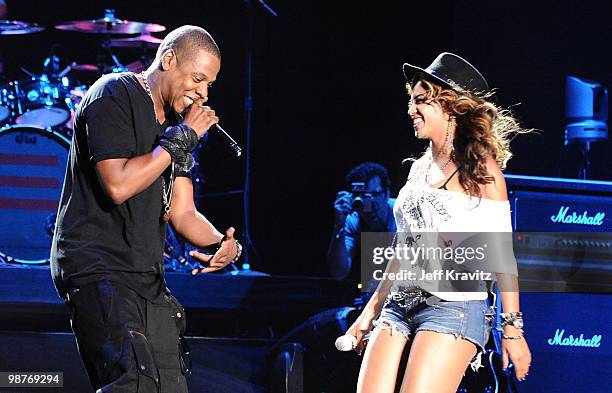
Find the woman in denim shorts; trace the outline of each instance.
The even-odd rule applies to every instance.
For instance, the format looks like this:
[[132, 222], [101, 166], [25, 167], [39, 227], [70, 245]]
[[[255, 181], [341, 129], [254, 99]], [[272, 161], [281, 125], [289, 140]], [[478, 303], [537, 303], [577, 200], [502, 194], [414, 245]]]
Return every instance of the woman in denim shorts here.
[[[435, 233], [446, 232], [496, 233], [511, 232], [510, 209], [502, 170], [510, 156], [509, 137], [512, 132], [524, 132], [510, 113], [491, 104], [488, 84], [478, 70], [459, 56], [442, 52], [427, 69], [405, 64], [404, 68], [410, 100], [408, 112], [412, 120], [416, 138], [430, 140], [429, 148], [412, 165], [406, 184], [399, 193], [394, 208], [399, 237], [408, 233], [426, 232]], [[434, 291], [423, 285], [388, 280], [382, 280], [357, 320], [346, 332], [357, 339], [355, 349], [359, 352], [366, 348], [356, 390], [361, 393], [379, 393], [394, 392], [397, 385], [402, 393], [455, 393], [468, 366], [478, 371], [485, 345], [490, 335], [495, 309], [487, 304], [488, 291]], [[523, 335], [518, 290], [505, 290], [501, 287], [503, 329], [502, 352], [504, 369], [512, 360], [518, 380], [523, 380], [528, 372], [531, 356]], [[516, 261], [493, 272], [497, 282], [510, 283], [510, 288], [517, 288]], [[409, 352], [405, 373], [398, 376], [399, 365], [406, 346]], [[396, 257], [388, 263], [387, 272], [402, 263]]]

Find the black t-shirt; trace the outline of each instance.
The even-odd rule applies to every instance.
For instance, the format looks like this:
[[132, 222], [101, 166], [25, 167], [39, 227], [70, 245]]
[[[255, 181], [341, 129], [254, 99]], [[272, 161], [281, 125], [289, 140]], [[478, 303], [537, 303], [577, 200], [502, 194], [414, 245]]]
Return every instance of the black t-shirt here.
[[103, 75], [88, 91], [76, 113], [72, 142], [51, 252], [51, 267], [53, 279], [60, 295], [64, 296], [65, 289], [104, 279], [123, 282], [145, 297], [155, 297], [163, 287], [163, 255], [166, 227], [161, 218], [163, 211], [161, 177], [143, 191], [119, 205], [115, 205], [105, 193], [95, 170], [95, 164], [102, 160], [114, 158], [129, 158], [147, 154], [155, 148], [159, 137], [170, 123], [158, 125], [151, 100], [133, 73]]

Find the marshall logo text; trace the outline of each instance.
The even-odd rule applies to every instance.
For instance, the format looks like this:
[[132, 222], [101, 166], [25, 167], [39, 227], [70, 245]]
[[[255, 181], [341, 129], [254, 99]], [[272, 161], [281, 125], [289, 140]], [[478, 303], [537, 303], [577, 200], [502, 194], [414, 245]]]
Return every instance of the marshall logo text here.
[[565, 329], [557, 329], [555, 333], [554, 337], [547, 340], [548, 344], [552, 346], [563, 346], [586, 347], [590, 347], [595, 348], [600, 347], [601, 343], [602, 335], [594, 335], [590, 338], [585, 339], [582, 333], [578, 338], [571, 335], [563, 337], [565, 333]]
[[585, 210], [581, 215], [575, 212], [569, 212], [569, 206], [561, 206], [558, 213], [550, 217], [551, 221], [555, 223], [576, 224], [584, 225], [601, 226], [605, 217], [605, 212], [598, 212], [593, 216], [589, 216]]

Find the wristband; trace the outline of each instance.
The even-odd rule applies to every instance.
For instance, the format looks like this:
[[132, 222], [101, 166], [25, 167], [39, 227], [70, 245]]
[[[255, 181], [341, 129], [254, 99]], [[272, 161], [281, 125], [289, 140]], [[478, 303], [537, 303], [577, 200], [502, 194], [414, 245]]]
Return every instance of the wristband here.
[[500, 317], [502, 321], [502, 326], [512, 326], [520, 330], [521, 332], [524, 327], [523, 316], [522, 312], [512, 312], [510, 313], [500, 313]]
[[194, 160], [190, 153], [197, 146], [198, 138], [194, 130], [188, 126], [183, 124], [178, 124], [180, 125], [168, 127], [159, 140], [159, 145], [169, 153], [173, 161], [177, 166], [180, 171], [188, 171], [194, 166]]

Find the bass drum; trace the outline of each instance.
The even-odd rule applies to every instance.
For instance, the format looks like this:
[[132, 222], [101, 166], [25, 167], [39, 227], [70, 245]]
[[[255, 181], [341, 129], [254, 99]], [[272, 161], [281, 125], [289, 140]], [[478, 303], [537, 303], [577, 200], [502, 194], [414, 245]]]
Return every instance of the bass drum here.
[[65, 174], [70, 142], [67, 138], [57, 132], [31, 126], [8, 126], [0, 129], [0, 223], [0, 256], [8, 263], [39, 264], [48, 263], [52, 237]]
[[53, 106], [44, 106], [39, 108], [29, 110], [21, 115], [16, 119], [15, 123], [21, 125], [30, 125], [36, 127], [49, 128], [59, 126], [67, 122], [70, 118], [70, 112], [66, 109]]

